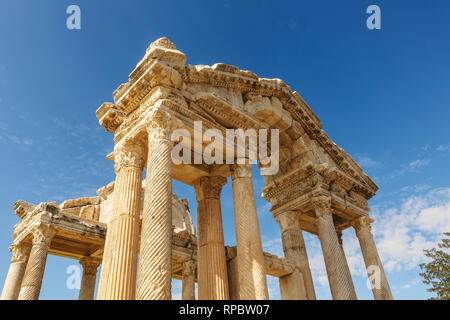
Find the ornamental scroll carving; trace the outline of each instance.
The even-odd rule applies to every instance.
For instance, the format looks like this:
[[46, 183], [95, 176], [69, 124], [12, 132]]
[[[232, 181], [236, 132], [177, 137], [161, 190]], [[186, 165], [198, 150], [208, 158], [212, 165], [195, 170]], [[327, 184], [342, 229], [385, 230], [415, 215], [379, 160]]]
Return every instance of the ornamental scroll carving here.
[[17, 262], [24, 263], [27, 261], [30, 253], [31, 247], [31, 245], [27, 243], [22, 243], [18, 244], [15, 244], [11, 245], [9, 249], [12, 253], [12, 256], [11, 263]]
[[145, 147], [141, 143], [134, 141], [126, 141], [126, 143], [120, 146], [115, 148], [114, 153], [115, 169], [116, 175], [122, 168], [131, 167], [141, 169], [145, 166]]
[[194, 187], [196, 191], [197, 199], [199, 201], [205, 199], [220, 199], [220, 196], [222, 188], [227, 182], [227, 178], [220, 176], [213, 176], [209, 177], [203, 177], [196, 181]]

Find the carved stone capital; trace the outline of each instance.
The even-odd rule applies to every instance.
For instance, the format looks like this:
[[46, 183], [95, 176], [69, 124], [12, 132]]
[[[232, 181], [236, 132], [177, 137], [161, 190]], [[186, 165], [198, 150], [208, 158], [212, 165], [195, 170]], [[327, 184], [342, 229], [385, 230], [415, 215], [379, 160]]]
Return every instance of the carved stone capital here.
[[275, 216], [275, 220], [277, 221], [280, 226], [281, 230], [282, 233], [283, 231], [295, 228], [300, 228], [300, 224], [299, 217], [298, 213], [295, 211], [287, 211], [280, 213]]
[[356, 219], [351, 223], [354, 228], [356, 232], [357, 236], [361, 233], [371, 233], [371, 220], [368, 216], [364, 216], [357, 219]]
[[222, 188], [227, 182], [227, 178], [220, 176], [206, 176], [208, 177], [203, 177], [199, 179], [194, 182], [194, 187], [196, 192], [197, 200], [199, 201], [205, 199], [220, 199], [220, 196]]
[[85, 274], [89, 274], [96, 275], [97, 273], [98, 266], [101, 264], [101, 260], [97, 258], [89, 257], [84, 257], [79, 260], [79, 262], [83, 267], [83, 273]]
[[32, 243], [34, 247], [36, 245], [49, 247], [52, 239], [56, 232], [55, 232], [54, 228], [48, 225], [40, 225], [36, 227], [32, 230], [33, 238]]
[[164, 111], [157, 107], [147, 118], [147, 123], [146, 127], [148, 135], [148, 140], [165, 140], [170, 141], [170, 138], [173, 127], [173, 118], [170, 113]]
[[138, 168], [139, 169], [143, 169], [145, 165], [146, 150], [144, 145], [138, 141], [132, 141], [130, 140], [121, 145], [116, 147], [114, 151], [115, 170], [116, 174], [123, 168], [130, 167]]
[[17, 262], [24, 263], [28, 260], [29, 254], [30, 254], [31, 246], [29, 243], [21, 243], [19, 244], [12, 244], [9, 249], [12, 253], [12, 256], [11, 263]]
[[183, 263], [183, 267], [182, 274], [185, 275], [190, 275], [195, 276], [195, 275], [197, 268], [197, 263], [193, 260], [189, 260], [184, 262]]
[[251, 164], [246, 161], [246, 163], [242, 164], [236, 163], [232, 165], [231, 166], [231, 174], [232, 180], [239, 178], [251, 178], [252, 176], [252, 169]]
[[312, 206], [317, 218], [325, 218], [332, 217], [331, 204], [331, 198], [327, 197], [315, 197], [311, 199]]

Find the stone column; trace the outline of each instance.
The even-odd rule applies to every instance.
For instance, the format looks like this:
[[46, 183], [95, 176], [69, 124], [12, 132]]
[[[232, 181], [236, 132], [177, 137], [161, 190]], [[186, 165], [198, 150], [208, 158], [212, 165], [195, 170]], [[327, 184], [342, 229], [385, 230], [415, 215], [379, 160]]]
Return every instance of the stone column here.
[[352, 287], [354, 292], [356, 292], [355, 287], [354, 289], [354, 284], [351, 276], [351, 272], [348, 263], [343, 246], [342, 233], [342, 231], [336, 231], [338, 238], [339, 243], [341, 251], [345, 261], [345, 266], [346, 266], [348, 270], [348, 274], [350, 274], [350, 278]]
[[312, 202], [317, 219], [317, 223], [318, 233], [324, 257], [329, 283], [333, 299], [338, 300], [356, 300], [356, 293], [354, 292], [350, 274], [340, 247], [333, 220], [331, 209], [331, 199], [326, 197], [320, 197], [318, 198], [313, 198]]
[[255, 201], [254, 191], [252, 181], [252, 171], [251, 166], [248, 162], [247, 164], [235, 164], [232, 168], [232, 176], [233, 198], [235, 217], [237, 259], [240, 294], [239, 295], [241, 300], [265, 300], [269, 298], [268, 294], [266, 273], [259, 226]]
[[374, 297], [377, 300], [393, 300], [393, 298], [379, 255], [371, 232], [370, 219], [369, 217], [361, 217], [352, 223], [359, 241], [365, 264], [371, 284]]
[[198, 296], [199, 300], [229, 300], [229, 295], [228, 280], [222, 221], [220, 197], [222, 186], [226, 184], [227, 179], [221, 176], [213, 176], [211, 177], [202, 177], [194, 183], [198, 205], [197, 215], [198, 237]]
[[12, 253], [12, 258], [10, 264], [10, 266], [5, 282], [0, 300], [17, 300], [19, 294], [27, 263], [30, 253], [31, 245], [26, 243], [12, 244], [9, 249]]
[[195, 300], [195, 282], [197, 266], [196, 262], [194, 260], [190, 260], [183, 263], [182, 280], [182, 300]]
[[135, 299], [137, 266], [137, 259], [139, 248], [140, 214], [140, 210], [142, 183], [142, 176], [145, 159], [145, 147], [138, 141], [132, 141], [130, 140], [115, 148], [114, 154], [116, 177], [114, 188], [113, 216], [108, 226], [107, 237], [105, 245], [104, 261], [102, 267], [102, 273], [101, 282], [106, 281], [106, 283], [102, 283], [101, 293], [98, 298], [109, 300], [131, 300]]
[[172, 171], [170, 130], [169, 126], [170, 116], [161, 111], [157, 110], [150, 117], [147, 129], [148, 133], [148, 151], [147, 172], [143, 210], [137, 290], [137, 300], [171, 300], [172, 259]]
[[84, 257], [79, 261], [83, 268], [83, 272], [78, 300], [93, 300], [95, 291], [95, 287], [97, 275], [97, 269], [101, 261], [100, 259], [88, 257]]
[[29, 258], [22, 283], [20, 292], [18, 296], [18, 300], [38, 300], [45, 268], [49, 247], [52, 239], [55, 233], [53, 229], [49, 226], [43, 225], [39, 225], [33, 231], [33, 235], [32, 246]]
[[[295, 211], [287, 211], [276, 215], [275, 219], [279, 223], [281, 231], [283, 247], [285, 257], [293, 261], [299, 269], [302, 275], [306, 293], [306, 298], [309, 300], [314, 300], [316, 299], [313, 281], [309, 265], [307, 253], [298, 215]], [[293, 297], [293, 299], [297, 299], [301, 298], [297, 294], [297, 297]]]

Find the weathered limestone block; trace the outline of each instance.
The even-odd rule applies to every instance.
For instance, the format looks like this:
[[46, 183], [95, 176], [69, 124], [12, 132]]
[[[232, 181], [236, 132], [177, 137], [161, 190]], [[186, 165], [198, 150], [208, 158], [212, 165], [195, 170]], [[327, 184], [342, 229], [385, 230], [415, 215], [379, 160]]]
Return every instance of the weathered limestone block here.
[[190, 260], [183, 263], [182, 280], [182, 299], [185, 300], [195, 300], [195, 281], [197, 270], [197, 264], [194, 260]]

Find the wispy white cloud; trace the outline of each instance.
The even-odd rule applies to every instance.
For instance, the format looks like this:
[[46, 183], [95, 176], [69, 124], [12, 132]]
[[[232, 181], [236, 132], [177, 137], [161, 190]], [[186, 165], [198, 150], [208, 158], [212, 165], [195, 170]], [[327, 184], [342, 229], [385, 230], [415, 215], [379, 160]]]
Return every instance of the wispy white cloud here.
[[446, 144], [448, 145], [440, 145], [435, 149], [438, 151], [442, 152], [446, 151], [450, 151], [450, 144]]
[[367, 169], [379, 166], [380, 164], [381, 166], [381, 162], [375, 160], [370, 157], [369, 155], [365, 154], [357, 153], [359, 154], [355, 154], [355, 157], [357, 162], [362, 168]]

